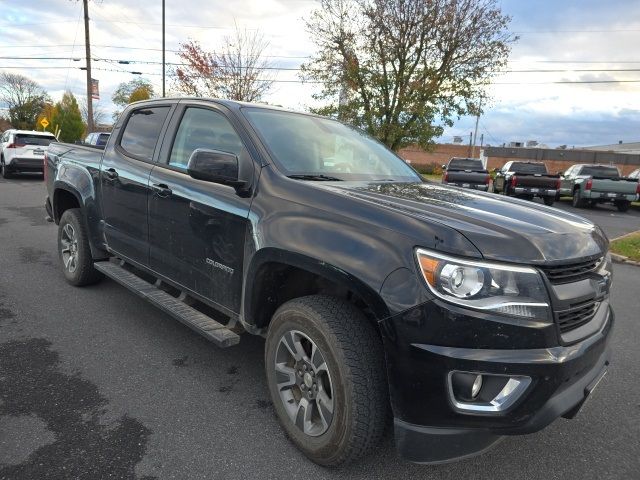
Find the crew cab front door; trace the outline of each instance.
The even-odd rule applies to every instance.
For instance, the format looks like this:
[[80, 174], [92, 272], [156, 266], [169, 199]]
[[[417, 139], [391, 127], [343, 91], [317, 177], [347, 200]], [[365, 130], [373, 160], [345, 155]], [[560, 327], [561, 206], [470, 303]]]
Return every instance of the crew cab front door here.
[[150, 267], [156, 272], [191, 291], [233, 312], [239, 313], [242, 283], [244, 248], [251, 198], [234, 187], [195, 179], [189, 176], [186, 169], [190, 154], [198, 148], [222, 151], [238, 155], [241, 179], [251, 184], [254, 174], [254, 164], [247, 148], [224, 112], [212, 106], [210, 102], [181, 105], [175, 115], [177, 125], [169, 128], [176, 133], [162, 149], [162, 157], [150, 175], [151, 195], [149, 199]]
[[126, 259], [148, 266], [149, 241], [147, 217], [148, 213], [149, 175], [153, 167], [153, 162], [158, 153], [156, 147], [162, 131], [169, 117], [172, 106], [168, 104], [137, 108], [129, 113], [121, 125], [117, 125], [113, 134], [115, 141], [107, 145], [100, 168], [100, 193], [104, 233], [109, 248]]

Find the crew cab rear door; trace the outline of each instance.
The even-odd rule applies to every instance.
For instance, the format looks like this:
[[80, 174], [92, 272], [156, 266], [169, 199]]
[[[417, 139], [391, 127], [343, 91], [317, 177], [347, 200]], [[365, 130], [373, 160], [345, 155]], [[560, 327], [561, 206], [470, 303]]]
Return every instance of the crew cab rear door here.
[[110, 249], [126, 259], [148, 266], [149, 260], [149, 236], [147, 219], [148, 215], [149, 176], [159, 152], [158, 142], [175, 105], [169, 103], [165, 104], [155, 103], [141, 106], [130, 111], [122, 122], [117, 124], [113, 134], [114, 140], [108, 144], [103, 156], [100, 172], [100, 182], [101, 202], [105, 236]]
[[240, 178], [250, 186], [257, 171], [248, 147], [248, 139], [242, 138], [232, 114], [210, 102], [182, 101], [176, 112], [169, 128], [170, 134], [164, 140], [161, 157], [150, 175], [151, 194], [149, 200], [150, 266], [154, 271], [194, 293], [232, 312], [239, 313], [242, 282], [245, 238], [247, 232], [251, 197], [246, 191], [239, 191], [232, 186], [195, 179], [187, 173], [188, 160], [195, 149], [217, 150], [238, 155]]

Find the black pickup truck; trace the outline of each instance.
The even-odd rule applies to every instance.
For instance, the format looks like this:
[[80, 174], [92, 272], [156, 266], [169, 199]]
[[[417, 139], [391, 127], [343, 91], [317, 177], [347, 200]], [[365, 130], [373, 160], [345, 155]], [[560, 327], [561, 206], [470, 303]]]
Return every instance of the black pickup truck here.
[[560, 175], [556, 174], [548, 174], [545, 163], [537, 162], [509, 161], [501, 169], [496, 172], [493, 184], [493, 189], [494, 193], [502, 193], [509, 196], [515, 196], [530, 200], [536, 197], [541, 197], [546, 205], [552, 206], [559, 194], [560, 184]]
[[445, 184], [485, 191], [488, 189], [490, 182], [490, 177], [489, 173], [483, 165], [481, 159], [471, 158], [463, 158], [453, 157], [447, 164], [442, 166], [443, 172], [442, 183]]
[[104, 152], [86, 146], [52, 143], [46, 157], [47, 211], [58, 225], [58, 249], [64, 276], [77, 287], [99, 281], [105, 274], [218, 345], [226, 347], [239, 343], [241, 332], [264, 336], [266, 380], [275, 411], [290, 439], [312, 460], [323, 465], [340, 465], [370, 452], [381, 438], [392, 412], [396, 446], [404, 457], [414, 462], [443, 462], [483, 452], [504, 436], [536, 432], [561, 416], [572, 418], [605, 373], [611, 356], [608, 344], [614, 321], [609, 294], [612, 276], [607, 237], [598, 227], [577, 215], [530, 207], [527, 202], [425, 181], [402, 159], [360, 131], [328, 118], [218, 99], [155, 99], [130, 105], [117, 121]]

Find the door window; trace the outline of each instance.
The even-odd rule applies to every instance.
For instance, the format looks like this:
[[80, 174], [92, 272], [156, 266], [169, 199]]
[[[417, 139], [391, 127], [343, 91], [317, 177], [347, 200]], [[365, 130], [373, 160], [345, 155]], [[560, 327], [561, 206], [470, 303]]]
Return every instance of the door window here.
[[146, 160], [152, 160], [154, 150], [160, 134], [161, 129], [169, 111], [170, 107], [152, 107], [135, 110], [130, 115], [121, 138], [120, 145], [125, 152], [133, 156]]
[[221, 114], [215, 111], [201, 108], [188, 108], [184, 113], [173, 144], [169, 161], [170, 166], [186, 170], [188, 161], [193, 151], [198, 148], [216, 150], [234, 154], [240, 157], [245, 151], [242, 141], [226, 118]]

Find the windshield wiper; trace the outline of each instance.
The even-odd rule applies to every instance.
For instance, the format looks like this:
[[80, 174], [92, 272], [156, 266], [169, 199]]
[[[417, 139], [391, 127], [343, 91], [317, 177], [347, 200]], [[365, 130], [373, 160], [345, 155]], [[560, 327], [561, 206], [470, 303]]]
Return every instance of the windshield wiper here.
[[304, 180], [317, 181], [342, 181], [342, 179], [335, 177], [325, 175], [321, 174], [295, 174], [291, 175], [288, 175], [288, 178]]

